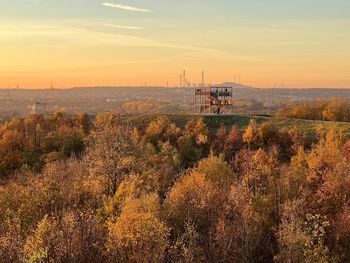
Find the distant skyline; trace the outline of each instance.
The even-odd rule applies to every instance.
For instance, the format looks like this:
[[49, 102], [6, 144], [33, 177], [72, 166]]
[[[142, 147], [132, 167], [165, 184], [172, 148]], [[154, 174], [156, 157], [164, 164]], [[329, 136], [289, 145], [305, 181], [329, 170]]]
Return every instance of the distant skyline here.
[[179, 74], [186, 68], [190, 82], [201, 83], [201, 70], [206, 72], [206, 83], [221, 83], [227, 81], [234, 81], [234, 75], [240, 76], [243, 84], [260, 87], [311, 87], [350, 88], [350, 0], [194, 0], [6, 0], [0, 0], [0, 88], [12, 87], [43, 88], [50, 87], [51, 79], [57, 88], [67, 88], [77, 86], [144, 86], [144, 84], [156, 86], [179, 86]]

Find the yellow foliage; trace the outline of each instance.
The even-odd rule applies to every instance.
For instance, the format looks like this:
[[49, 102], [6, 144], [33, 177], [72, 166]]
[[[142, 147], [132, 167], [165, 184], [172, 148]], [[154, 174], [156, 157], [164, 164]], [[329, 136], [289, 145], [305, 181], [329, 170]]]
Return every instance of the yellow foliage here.
[[206, 178], [207, 179], [219, 186], [229, 186], [229, 182], [233, 179], [233, 173], [230, 168], [228, 164], [225, 162], [223, 157], [217, 157], [212, 155], [205, 159], [199, 161], [198, 166], [195, 171], [199, 173], [199, 174], [203, 174]]
[[243, 135], [243, 141], [248, 144], [249, 148], [252, 144], [256, 143], [259, 138], [259, 131], [255, 119], [251, 119], [250, 122]]
[[219, 193], [217, 188], [213, 183], [206, 179], [205, 175], [199, 173], [193, 170], [193, 172], [183, 177], [175, 184], [165, 202], [166, 213], [172, 223], [177, 227], [183, 228], [186, 221], [190, 220], [201, 228], [206, 228], [212, 221], [216, 214], [215, 212], [218, 208], [218, 195]]
[[168, 244], [169, 228], [158, 218], [159, 210], [159, 199], [154, 195], [148, 195], [150, 196], [145, 196], [140, 199], [128, 199], [125, 203], [120, 216], [115, 222], [110, 222], [108, 225], [108, 234], [107, 249], [111, 259], [117, 259], [121, 262], [156, 262], [163, 262]]

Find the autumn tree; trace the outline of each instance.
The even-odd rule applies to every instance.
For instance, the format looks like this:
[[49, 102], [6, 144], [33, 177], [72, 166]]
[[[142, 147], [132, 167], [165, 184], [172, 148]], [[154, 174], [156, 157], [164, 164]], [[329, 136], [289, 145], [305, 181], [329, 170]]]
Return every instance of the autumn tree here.
[[169, 119], [165, 117], [160, 117], [150, 123], [147, 128], [145, 132], [145, 137], [146, 141], [154, 145], [154, 146], [158, 146], [159, 141], [160, 142], [165, 142], [167, 141], [174, 145], [180, 133], [180, 129], [173, 123], [171, 123]]
[[1, 262], [8, 263], [16, 262], [20, 262], [23, 256], [22, 251], [23, 246], [24, 242], [22, 232], [21, 222], [14, 212], [8, 209], [5, 216], [1, 218], [2, 223], [0, 227], [0, 254]]
[[269, 249], [269, 244], [264, 224], [265, 219], [264, 215], [260, 215], [254, 204], [254, 197], [245, 186], [241, 182], [237, 181], [230, 188], [223, 208], [216, 222], [211, 229], [208, 250], [206, 254], [210, 262], [249, 262], [268, 261]]
[[195, 170], [198, 173], [204, 175], [206, 179], [212, 182], [216, 185], [222, 188], [224, 187], [228, 187], [233, 180], [234, 178], [234, 174], [230, 167], [225, 161], [223, 157], [223, 156], [218, 157], [211, 155], [209, 157], [198, 162], [198, 164]]
[[206, 179], [205, 176], [196, 172], [194, 172], [184, 176], [175, 184], [165, 202], [167, 216], [172, 225], [178, 229], [183, 230], [185, 226], [185, 222], [189, 220], [196, 224], [198, 226], [198, 230], [202, 233], [208, 230], [208, 228], [215, 218], [215, 212], [218, 208], [215, 203], [218, 196], [218, 190], [215, 185]]
[[225, 146], [225, 141], [227, 134], [227, 130], [225, 126], [221, 126], [217, 131], [216, 133], [214, 142], [212, 144], [212, 152], [217, 155], [222, 154]]
[[332, 251], [334, 255], [338, 255], [340, 261], [345, 262], [350, 256], [350, 210], [349, 206], [345, 204], [342, 209], [338, 214], [335, 219], [334, 225], [332, 227], [331, 243], [330, 245], [333, 250], [334, 251]]
[[191, 120], [186, 126], [182, 136], [178, 139], [179, 149], [182, 158], [182, 162], [184, 167], [188, 167], [192, 165], [207, 154], [208, 150], [208, 128], [202, 118], [195, 120]]
[[349, 164], [343, 154], [341, 148], [341, 142], [339, 136], [333, 131], [329, 131], [312, 150], [307, 157], [309, 172], [306, 179], [306, 184], [307, 188], [305, 194], [310, 209], [315, 212], [319, 212], [323, 215], [331, 216], [340, 211], [343, 201], [347, 200], [348, 192], [347, 188], [350, 182], [349, 172]]
[[342, 149], [344, 157], [349, 161], [350, 161], [350, 140], [348, 141], [343, 145]]
[[168, 244], [169, 230], [165, 223], [163, 223], [159, 217], [159, 199], [154, 195], [148, 195], [150, 196], [145, 196], [140, 199], [128, 199], [125, 204], [119, 217], [117, 217], [115, 221], [110, 221], [108, 225], [108, 239], [106, 246], [108, 253], [110, 259], [119, 262], [163, 262]]
[[35, 230], [27, 239], [24, 248], [24, 257], [27, 262], [75, 262], [80, 261], [99, 262], [103, 257], [101, 248], [103, 247], [103, 243], [101, 242], [102, 234], [100, 231], [96, 220], [92, 220], [84, 215], [81, 217], [74, 213], [65, 213], [62, 218], [63, 219], [45, 216], [38, 224]]
[[282, 212], [281, 223], [279, 229], [277, 233], [279, 249], [279, 253], [275, 257], [275, 262], [284, 262], [289, 263], [300, 262], [304, 262], [304, 252], [306, 245], [309, 240], [307, 235], [304, 231], [304, 218], [305, 212], [303, 209], [303, 204], [302, 200], [296, 200], [287, 202], [283, 205]]
[[286, 132], [280, 131], [273, 122], [269, 121], [267, 121], [262, 124], [259, 128], [259, 137], [263, 146], [264, 145], [266, 147], [270, 147], [274, 145], [278, 146], [279, 148], [284, 150], [286, 153], [291, 150], [290, 149], [290, 143], [291, 145], [289, 134]]
[[170, 247], [169, 252], [167, 258], [170, 262], [185, 263], [191, 263], [206, 262], [206, 259], [203, 244], [203, 238], [200, 233], [196, 230], [195, 224], [188, 221], [185, 224], [185, 228], [183, 233], [178, 234], [175, 240], [173, 245]]
[[124, 126], [120, 126], [118, 127], [109, 127], [101, 131], [92, 132], [92, 133], [89, 139], [89, 144], [85, 159], [91, 175], [100, 176], [106, 180], [108, 194], [113, 195], [117, 190], [118, 185], [121, 181], [124, 175], [127, 174], [130, 169], [130, 165], [133, 165], [132, 148], [132, 142], [130, 138], [130, 132], [128, 128]]
[[243, 145], [242, 133], [241, 132], [237, 126], [233, 126], [225, 139], [224, 143], [223, 152], [225, 156], [226, 159], [230, 161], [232, 160], [242, 147]]
[[260, 138], [259, 135], [259, 130], [255, 119], [251, 119], [248, 126], [245, 130], [242, 139], [243, 137], [243, 141], [247, 144], [250, 149], [253, 145], [258, 143]]

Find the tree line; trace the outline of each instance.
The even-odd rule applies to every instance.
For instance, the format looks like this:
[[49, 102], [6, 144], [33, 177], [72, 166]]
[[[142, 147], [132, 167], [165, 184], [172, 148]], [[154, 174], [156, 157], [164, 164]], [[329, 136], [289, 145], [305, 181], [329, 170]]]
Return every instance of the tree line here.
[[345, 122], [350, 122], [350, 104], [349, 100], [334, 98], [330, 100], [317, 100], [300, 103], [295, 104], [286, 108], [278, 110], [275, 116], [282, 117], [293, 118], [313, 120], [334, 121]]
[[202, 118], [190, 120], [182, 130], [165, 117], [159, 117], [144, 128], [134, 128], [117, 114], [100, 114], [93, 120], [84, 114], [73, 116], [60, 114], [48, 117], [36, 116], [8, 121], [0, 127], [1, 151], [0, 224], [0, 262], [346, 262], [350, 256], [350, 162], [350, 142], [336, 131], [320, 132], [311, 136], [295, 129], [285, 130], [268, 122], [258, 125], [253, 118], [244, 130], [235, 127], [222, 127], [214, 132], [209, 130]]

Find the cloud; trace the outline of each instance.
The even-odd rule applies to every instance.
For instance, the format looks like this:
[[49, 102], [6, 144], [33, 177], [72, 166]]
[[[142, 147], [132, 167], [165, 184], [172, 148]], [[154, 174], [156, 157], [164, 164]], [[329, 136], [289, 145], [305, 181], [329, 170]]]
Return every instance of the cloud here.
[[121, 9], [129, 11], [140, 12], [151, 12], [151, 10], [140, 8], [135, 7], [127, 5], [117, 4], [107, 2], [103, 2], [105, 3], [102, 3], [102, 5], [108, 7]]
[[[0, 46], [5, 47], [12, 47], [16, 43], [26, 43], [26, 50], [43, 50], [50, 52], [67, 49], [71, 50], [91, 48], [97, 54], [99, 49], [104, 50], [105, 47], [150, 48], [159, 48], [166, 49], [173, 54], [177, 54], [176, 56], [181, 61], [185, 60], [222, 59], [229, 59], [230, 55], [219, 50], [193, 45], [173, 43], [155, 39], [129, 35], [113, 31], [107, 32], [104, 30], [99, 30], [93, 27], [81, 27], [82, 22], [75, 24], [71, 21], [67, 21], [63, 23], [45, 23], [38, 21], [23, 21], [15, 23], [11, 21], [7, 23], [0, 23]], [[112, 26], [112, 24], [105, 24], [95, 20], [94, 24]], [[173, 55], [170, 60], [175, 61], [176, 59]]]
[[121, 29], [136, 30], [142, 30], [144, 29], [140, 27], [130, 26], [120, 25], [108, 24], [104, 24], [104, 26], [114, 28]]

